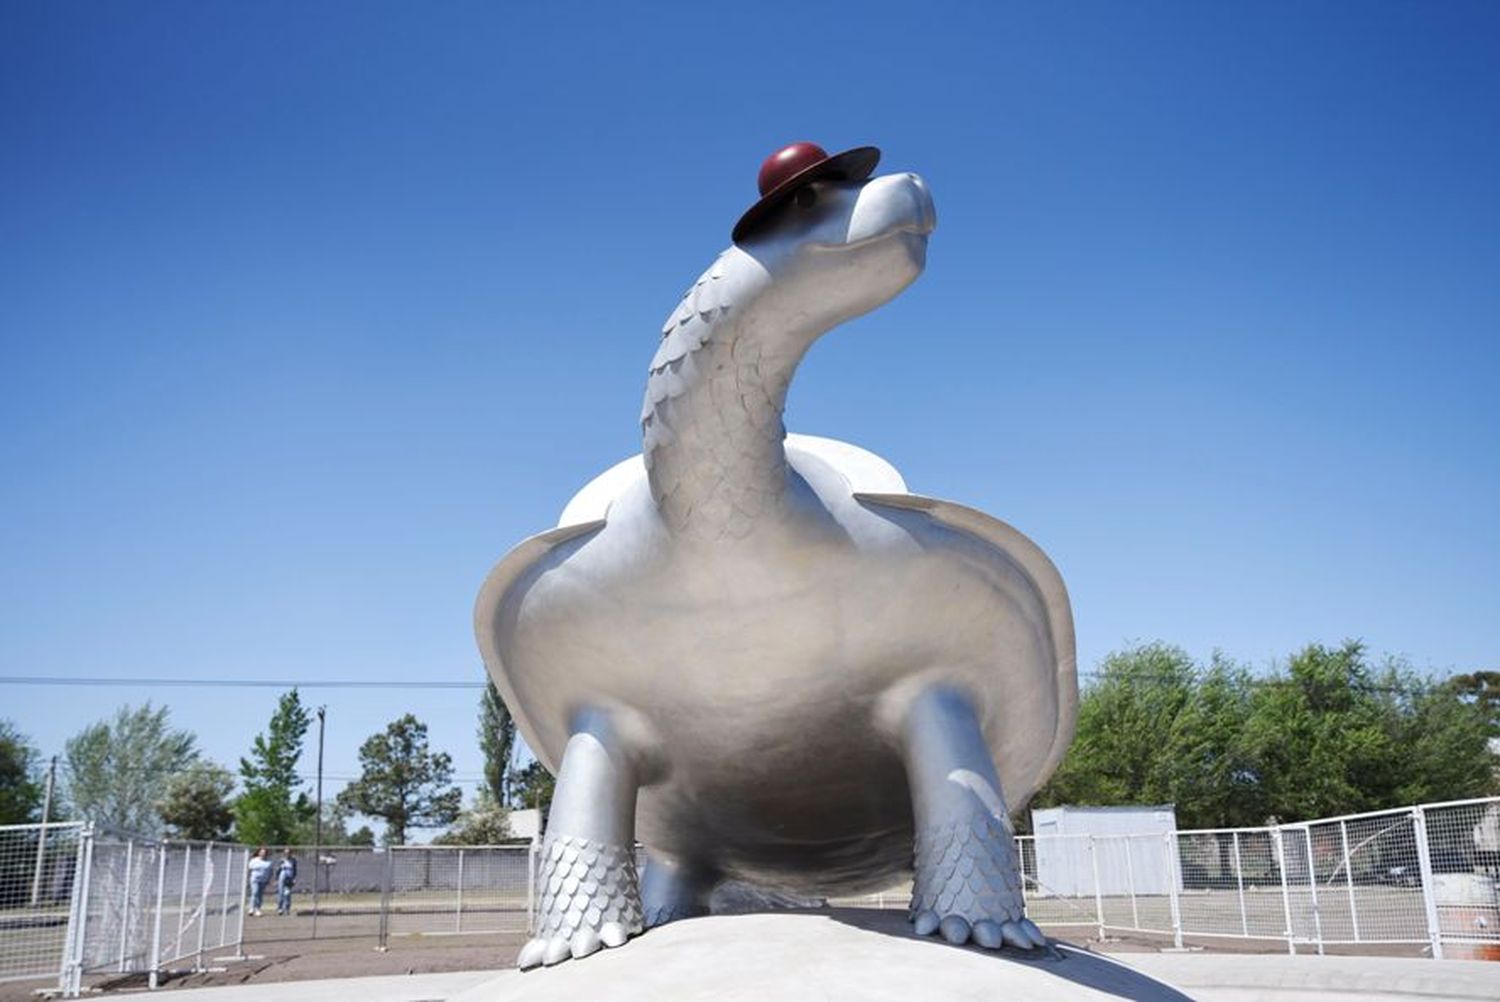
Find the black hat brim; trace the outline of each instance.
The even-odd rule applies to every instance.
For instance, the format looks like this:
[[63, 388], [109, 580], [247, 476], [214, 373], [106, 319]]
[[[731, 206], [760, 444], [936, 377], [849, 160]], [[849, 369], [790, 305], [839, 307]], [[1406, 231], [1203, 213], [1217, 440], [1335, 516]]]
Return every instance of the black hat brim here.
[[732, 240], [737, 243], [752, 233], [802, 186], [817, 180], [861, 181], [869, 177], [880, 159], [880, 150], [872, 145], [847, 150], [817, 162], [789, 177], [763, 196], [742, 215], [732, 231]]

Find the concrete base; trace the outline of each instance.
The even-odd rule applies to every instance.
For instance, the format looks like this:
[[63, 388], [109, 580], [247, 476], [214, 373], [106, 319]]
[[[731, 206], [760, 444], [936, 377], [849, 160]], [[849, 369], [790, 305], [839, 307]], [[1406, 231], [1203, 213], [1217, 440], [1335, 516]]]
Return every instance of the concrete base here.
[[528, 972], [508, 971], [449, 998], [451, 1002], [554, 1002], [658, 1000], [731, 1002], [861, 1000], [872, 1002], [912, 1002], [916, 1000], [1142, 1000], [1176, 1002], [1189, 998], [1172, 987], [1105, 957], [1064, 949], [1059, 956], [1027, 956], [1014, 951], [992, 952], [914, 936], [901, 913], [849, 909], [828, 913], [784, 913], [712, 917], [683, 921], [656, 929], [616, 949]]

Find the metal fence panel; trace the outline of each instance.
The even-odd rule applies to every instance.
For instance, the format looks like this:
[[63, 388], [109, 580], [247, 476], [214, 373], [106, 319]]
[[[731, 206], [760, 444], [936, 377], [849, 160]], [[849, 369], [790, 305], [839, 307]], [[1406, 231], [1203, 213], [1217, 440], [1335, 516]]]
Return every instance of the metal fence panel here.
[[73, 893], [81, 860], [84, 825], [76, 823], [51, 823], [45, 826], [39, 824], [0, 826], [0, 980], [61, 976], [71, 942], [70, 931]]
[[1446, 956], [1495, 958], [1500, 952], [1500, 799], [1423, 806], [1422, 811], [1430, 860], [1433, 904], [1441, 943]]
[[501, 932], [522, 933], [528, 931], [528, 845], [463, 847], [435, 846], [398, 847], [391, 850], [391, 886], [387, 901], [386, 935], [489, 933]]

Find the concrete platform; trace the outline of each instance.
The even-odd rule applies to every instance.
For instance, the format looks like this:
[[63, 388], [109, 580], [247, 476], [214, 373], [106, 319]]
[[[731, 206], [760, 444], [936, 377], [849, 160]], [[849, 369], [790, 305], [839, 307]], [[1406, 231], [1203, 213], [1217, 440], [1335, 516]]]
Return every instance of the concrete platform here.
[[920, 1000], [1139, 1000], [1153, 1002], [1180, 1002], [1190, 997], [1111, 958], [1070, 950], [1057, 955], [983, 951], [977, 948], [957, 948], [926, 938], [916, 938], [900, 913], [842, 910], [831, 913], [789, 913], [714, 917], [676, 923], [654, 931], [618, 949], [548, 969], [507, 972], [454, 996], [451, 1002], [576, 1002], [580, 1000], [706, 1002], [869, 1000], [873, 1002], [916, 1002]]
[[356, 978], [175, 990], [165, 993], [173, 1002], [429, 1002], [634, 1002], [638, 1000], [863, 1000], [1100, 1000], [1202, 1000], [1206, 1002], [1425, 1002], [1451, 1000], [1495, 1002], [1500, 996], [1500, 963], [1371, 957], [1132, 953], [1116, 959], [1064, 947], [1064, 959], [1025, 959], [913, 937], [900, 913], [850, 910], [827, 913], [789, 913], [707, 918], [674, 924], [601, 955], [525, 973], [512, 970]]

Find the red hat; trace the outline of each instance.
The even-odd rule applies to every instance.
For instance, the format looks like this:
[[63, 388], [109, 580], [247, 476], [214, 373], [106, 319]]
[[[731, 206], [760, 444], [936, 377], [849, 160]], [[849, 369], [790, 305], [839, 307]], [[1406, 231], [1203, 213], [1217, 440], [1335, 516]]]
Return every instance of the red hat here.
[[821, 179], [848, 181], [862, 181], [872, 173], [880, 157], [880, 149], [870, 146], [858, 147], [830, 156], [819, 146], [810, 142], [795, 142], [771, 154], [763, 163], [758, 174], [758, 187], [762, 197], [743, 214], [732, 231], [732, 239], [737, 243], [748, 235], [774, 210], [788, 200], [805, 184]]

